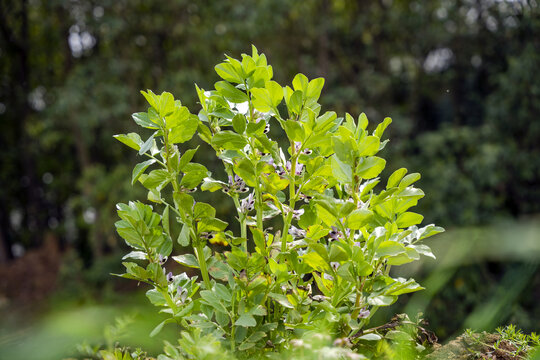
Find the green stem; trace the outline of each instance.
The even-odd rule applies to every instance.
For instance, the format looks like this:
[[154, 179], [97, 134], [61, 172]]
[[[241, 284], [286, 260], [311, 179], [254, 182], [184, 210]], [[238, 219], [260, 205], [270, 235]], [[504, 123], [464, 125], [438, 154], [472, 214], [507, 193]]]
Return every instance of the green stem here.
[[355, 309], [352, 314], [351, 317], [352, 319], [356, 319], [358, 317], [360, 310], [360, 301], [362, 292], [365, 282], [365, 277], [364, 279], [360, 285], [357, 289], [356, 297], [355, 302]]
[[[240, 211], [240, 203], [237, 195], [232, 197], [236, 207], [240, 223], [240, 227], [241, 235], [242, 238], [247, 239], [246, 218], [246, 214], [245, 214]], [[247, 241], [241, 245], [242, 250], [247, 254], [248, 253], [247, 246]]]
[[232, 309], [230, 317], [231, 321], [231, 338], [230, 336], [231, 342], [231, 352], [235, 353], [235, 325], [234, 325], [236, 320], [234, 314], [236, 313], [235, 310], [236, 291], [233, 290], [233, 295], [231, 301], [231, 309]]
[[204, 254], [204, 244], [200, 241], [195, 248], [195, 252], [199, 263], [201, 274], [203, 278], [205, 285], [206, 289], [209, 290], [212, 288], [208, 273], [207, 266]]
[[296, 174], [296, 167], [297, 157], [295, 153], [294, 146], [294, 141], [291, 141], [291, 150], [292, 154], [291, 161], [291, 168], [290, 172], [291, 176], [291, 182], [289, 186], [289, 212], [286, 217], [284, 223], [283, 231], [282, 232], [281, 249], [282, 253], [287, 251], [287, 247], [288, 231], [291, 224], [294, 210], [295, 206], [296, 198], [295, 188], [296, 186], [295, 182]]

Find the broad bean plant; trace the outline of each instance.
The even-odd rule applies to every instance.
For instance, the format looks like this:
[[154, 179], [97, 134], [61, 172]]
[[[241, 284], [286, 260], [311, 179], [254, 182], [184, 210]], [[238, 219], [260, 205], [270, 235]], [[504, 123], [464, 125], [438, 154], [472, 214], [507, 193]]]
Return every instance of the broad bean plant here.
[[[241, 60], [228, 57], [214, 68], [220, 78], [212, 90], [196, 89], [201, 108], [196, 115], [166, 91], [158, 95], [149, 90], [141, 92], [149, 104], [147, 111], [133, 114], [133, 120], [151, 135], [147, 138], [135, 133], [116, 135], [116, 139], [137, 151], [142, 160], [134, 167], [131, 182], [142, 184], [148, 191], [148, 203], [136, 201], [118, 204], [117, 232], [133, 250], [124, 257], [126, 272], [120, 276], [151, 285], [146, 297], [169, 316], [151, 332], [156, 334], [169, 322], [182, 328], [181, 343], [204, 338], [208, 343], [219, 342], [222, 347], [241, 357], [286, 350], [307, 332], [322, 332], [354, 350], [362, 341], [381, 339], [375, 328], [369, 328], [370, 320], [379, 307], [392, 305], [400, 295], [423, 289], [415, 280], [392, 276], [391, 268], [417, 260], [422, 255], [434, 257], [429, 247], [420, 242], [444, 229], [432, 225], [420, 226], [423, 216], [410, 210], [425, 194], [413, 185], [421, 177], [416, 173], [407, 174], [406, 168], [395, 170], [383, 185], [379, 176], [385, 167], [385, 159], [377, 155], [387, 144], [383, 133], [392, 120], [388, 117], [370, 131], [366, 115], [340, 117], [333, 111], [323, 112], [318, 102], [324, 83], [324, 78], [309, 79], [302, 74], [295, 75], [291, 85], [283, 86], [272, 80], [273, 68], [254, 46], [251, 55], [242, 54]], [[224, 167], [223, 176], [215, 176], [202, 164], [192, 161], [199, 147], [186, 149], [181, 146], [196, 135], [212, 149]], [[218, 218], [212, 204], [198, 201], [199, 192], [224, 192], [234, 206], [237, 225], [231, 230], [228, 223]], [[180, 358], [193, 358], [185, 344], [175, 350]], [[186, 272], [176, 274], [169, 271], [171, 261], [181, 264]]]

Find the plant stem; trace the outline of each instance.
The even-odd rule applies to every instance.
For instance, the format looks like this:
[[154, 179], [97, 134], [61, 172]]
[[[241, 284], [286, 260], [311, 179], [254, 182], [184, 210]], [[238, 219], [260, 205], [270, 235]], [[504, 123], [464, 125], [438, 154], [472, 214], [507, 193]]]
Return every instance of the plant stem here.
[[360, 301], [362, 292], [365, 282], [366, 279], [364, 278], [359, 288], [357, 288], [356, 298], [355, 301], [355, 306], [354, 304], [355, 309], [351, 315], [352, 320], [353, 319], [355, 319], [358, 317], [360, 310]]
[[292, 154], [291, 161], [291, 168], [290, 172], [291, 176], [291, 182], [289, 185], [289, 210], [290, 210], [285, 219], [282, 233], [281, 248], [282, 253], [287, 251], [287, 247], [288, 231], [291, 224], [292, 219], [295, 206], [296, 196], [295, 190], [296, 184], [295, 184], [297, 156], [296, 156], [294, 148], [294, 141], [291, 141], [291, 150]]
[[231, 306], [232, 312], [232, 316], [230, 316], [231, 322], [231, 352], [235, 353], [235, 325], [234, 325], [236, 320], [234, 315], [235, 313], [235, 308], [236, 292], [234, 289], [232, 293]]
[[201, 274], [203, 278], [205, 285], [206, 289], [209, 290], [212, 288], [208, 273], [207, 266], [204, 254], [204, 244], [200, 241], [195, 248], [195, 252], [199, 263]]
[[[235, 206], [237, 210], [238, 216], [240, 223], [241, 238], [247, 239], [247, 235], [246, 222], [246, 214], [242, 213], [240, 210], [240, 203], [238, 197], [239, 196], [232, 196]], [[242, 244], [241, 245], [242, 250], [247, 254], [248, 253], [247, 244], [247, 240], [246, 241], [246, 242]]]

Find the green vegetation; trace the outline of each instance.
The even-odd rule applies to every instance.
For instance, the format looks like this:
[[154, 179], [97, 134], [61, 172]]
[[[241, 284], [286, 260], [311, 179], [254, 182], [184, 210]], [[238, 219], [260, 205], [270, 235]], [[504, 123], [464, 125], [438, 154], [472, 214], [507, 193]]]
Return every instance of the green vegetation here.
[[[383, 191], [375, 192], [387, 160], [376, 156], [389, 142], [381, 137], [392, 120], [388, 117], [371, 132], [365, 113], [356, 120], [347, 113], [344, 119], [331, 111], [323, 113], [318, 102], [324, 83], [323, 77], [309, 81], [304, 74], [296, 74], [290, 86], [283, 87], [273, 80], [273, 70], [265, 56], [252, 47], [252, 55], [242, 54], [241, 61], [230, 57], [214, 68], [223, 81], [215, 83], [216, 90], [208, 91], [196, 87], [202, 109], [195, 116], [168, 92], [157, 95], [149, 90], [142, 93], [150, 105], [149, 111], [132, 114], [133, 119], [140, 127], [154, 131], [147, 139], [135, 132], [114, 137], [148, 159], [135, 165], [130, 183], [140, 182], [148, 191], [148, 200], [162, 206], [158, 212], [141, 201], [117, 204], [120, 220], [115, 224], [118, 233], [134, 251], [124, 255], [126, 272], [120, 276], [150, 284], [153, 288], [146, 293], [149, 300], [170, 316], [151, 332], [154, 337], [167, 323], [175, 323], [183, 329], [181, 341], [172, 358], [205, 358], [197, 353], [201, 343], [219, 344], [241, 358], [252, 358], [256, 353], [288, 350], [294, 340], [323, 332], [330, 341], [339, 341], [361, 349], [363, 341], [375, 341], [383, 339], [377, 328], [368, 328], [370, 319], [379, 308], [393, 304], [400, 295], [423, 289], [415, 280], [389, 276], [391, 268], [418, 260], [421, 255], [434, 257], [429, 247], [420, 241], [445, 230], [432, 224], [419, 228], [423, 215], [409, 211], [425, 193], [411, 185], [421, 177], [402, 168], [392, 172]], [[236, 234], [227, 228], [228, 223], [216, 217], [216, 208], [193, 197], [199, 185], [203, 191], [223, 191], [235, 204], [240, 231]], [[212, 147], [223, 164], [228, 181], [215, 180], [204, 165], [191, 161], [199, 147], [181, 150], [179, 144], [189, 141], [195, 134]], [[173, 250], [173, 239], [194, 252], [171, 257], [185, 267], [199, 269], [201, 277], [167, 272], [166, 263]], [[286, 152], [268, 136], [271, 127], [280, 125], [288, 142]], [[393, 329], [385, 337], [395, 339], [410, 335]], [[211, 248], [210, 244], [226, 246], [231, 249]], [[174, 224], [180, 231], [170, 231]]]

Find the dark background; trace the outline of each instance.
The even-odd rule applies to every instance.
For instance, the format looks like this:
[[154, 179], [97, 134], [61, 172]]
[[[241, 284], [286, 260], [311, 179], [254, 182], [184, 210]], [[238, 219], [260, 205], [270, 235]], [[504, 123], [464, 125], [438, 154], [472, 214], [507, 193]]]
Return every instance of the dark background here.
[[[425, 295], [405, 299], [389, 311], [422, 311], [442, 340], [467, 326], [488, 329], [513, 321], [527, 331], [539, 330], [540, 318], [540, 277], [536, 268], [540, 260], [540, 39], [540, 4], [534, 0], [463, 0], [297, 1], [275, 0], [248, 1], [68, 0], [0, 0], [0, 311], [10, 311], [26, 304], [44, 304], [47, 312], [58, 298], [74, 298], [80, 304], [101, 300], [130, 289], [125, 280], [116, 281], [108, 273], [118, 271], [123, 245], [114, 231], [115, 203], [145, 197], [140, 188], [130, 186], [131, 169], [137, 161], [134, 153], [113, 139], [111, 135], [136, 129], [129, 115], [147, 108], [138, 90], [170, 91], [195, 113], [199, 112], [193, 83], [208, 89], [219, 79], [212, 68], [227, 54], [237, 58], [253, 44], [267, 56], [274, 69], [275, 78], [282, 86], [290, 83], [295, 73], [327, 78], [322, 97], [323, 110], [367, 114], [373, 124], [388, 116], [394, 119], [387, 133], [391, 140], [382, 155], [389, 160], [384, 177], [401, 166], [423, 175], [419, 185], [427, 195], [416, 211], [425, 215], [425, 224], [435, 222], [449, 231], [433, 241], [440, 260], [406, 270], [427, 282]], [[213, 168], [210, 149], [201, 149], [198, 160]], [[227, 218], [231, 204], [223, 204], [219, 212]]]

